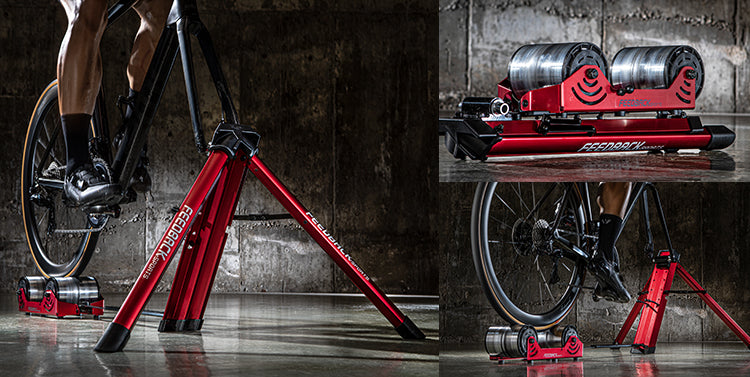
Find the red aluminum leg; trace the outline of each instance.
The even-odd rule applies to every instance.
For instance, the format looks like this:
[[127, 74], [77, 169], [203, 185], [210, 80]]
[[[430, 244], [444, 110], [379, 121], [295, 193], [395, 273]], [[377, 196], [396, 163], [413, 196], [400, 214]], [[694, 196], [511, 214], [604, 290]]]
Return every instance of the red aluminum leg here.
[[235, 159], [229, 166], [227, 172], [227, 181], [219, 201], [216, 205], [214, 218], [208, 230], [211, 234], [207, 237], [206, 246], [207, 257], [198, 275], [195, 289], [186, 314], [186, 327], [182, 330], [199, 330], [203, 322], [203, 316], [227, 238], [226, 228], [231, 224], [239, 198], [245, 175], [245, 164], [240, 159], [245, 158], [243, 153], [241, 158]]
[[228, 158], [227, 154], [219, 152], [212, 152], [207, 161], [170, 224], [167, 229], [124, 302], [113, 321], [106, 330], [95, 347], [95, 351], [102, 352], [114, 352], [119, 351], [126, 345], [131, 330], [149, 299], [156, 285], [169, 264], [181, 241], [191, 226], [216, 181]]
[[700, 285], [689, 273], [686, 272], [682, 266], [678, 264], [677, 267], [677, 273], [694, 291], [698, 291], [698, 295], [719, 317], [744, 343], [750, 349], [750, 337], [718, 304]]
[[353, 260], [336, 240], [312, 214], [304, 208], [286, 188], [260, 160], [256, 154], [248, 163], [248, 168], [265, 186], [294, 218], [313, 238], [344, 272], [352, 281], [392, 324], [403, 338], [422, 339], [424, 335], [409, 318], [400, 311]]
[[671, 287], [675, 271], [676, 263], [670, 263], [668, 268], [662, 268], [655, 266], [649, 282], [649, 288], [641, 312], [641, 316], [636, 333], [632, 351], [638, 351], [642, 353], [649, 354], [654, 352], [657, 339], [667, 302], [667, 292]]
[[[626, 336], [639, 312], [641, 316], [631, 352], [639, 352], [647, 354], [654, 353], [658, 335], [666, 307], [667, 299], [676, 272], [690, 287], [750, 349], [750, 337], [718, 304], [684, 268], [678, 262], [669, 262], [669, 266], [665, 268], [656, 265], [644, 290], [639, 296], [638, 301], [629, 315], [615, 340], [615, 344], [621, 344]], [[667, 256], [670, 252], [663, 252], [660, 256]]]
[[228, 163], [228, 167], [223, 170], [214, 190], [204, 205], [188, 234], [187, 242], [185, 242], [164, 315], [159, 327], [159, 331], [191, 331], [200, 330], [204, 311], [221, 257], [226, 239], [226, 228], [231, 222], [244, 177], [245, 165], [238, 158]]
[[616, 338], [614, 344], [623, 344], [624, 339], [627, 335], [631, 328], [635, 320], [638, 316], [644, 304], [649, 289], [650, 279], [649, 281], [639, 295], [636, 303], [628, 316]]

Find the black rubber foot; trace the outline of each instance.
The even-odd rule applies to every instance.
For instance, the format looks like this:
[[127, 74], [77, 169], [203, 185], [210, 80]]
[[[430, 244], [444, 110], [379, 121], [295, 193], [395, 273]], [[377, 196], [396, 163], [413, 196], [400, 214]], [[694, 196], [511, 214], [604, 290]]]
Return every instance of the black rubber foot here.
[[731, 145], [735, 140], [736, 136], [734, 132], [722, 125], [718, 125], [714, 126], [705, 126], [705, 129], [711, 134], [711, 138], [708, 145], [703, 149], [708, 150], [722, 149]]
[[653, 354], [655, 351], [655, 347], [642, 347], [644, 348], [638, 347], [633, 347], [631, 350], [631, 354]]
[[118, 352], [122, 350], [127, 343], [130, 335], [130, 330], [119, 324], [112, 322], [109, 325], [102, 336], [99, 340], [94, 349], [97, 352]]
[[159, 332], [173, 332], [178, 331], [177, 328], [177, 324], [178, 320], [170, 319], [168, 320], [161, 320], [158, 329]]
[[424, 339], [425, 335], [422, 332], [409, 318], [405, 316], [404, 321], [401, 325], [395, 327], [396, 330], [403, 339]]
[[158, 330], [160, 332], [178, 332], [195, 331], [199, 331], [202, 327], [204, 320], [202, 319], [195, 319], [181, 320], [170, 319], [166, 320], [161, 320]]

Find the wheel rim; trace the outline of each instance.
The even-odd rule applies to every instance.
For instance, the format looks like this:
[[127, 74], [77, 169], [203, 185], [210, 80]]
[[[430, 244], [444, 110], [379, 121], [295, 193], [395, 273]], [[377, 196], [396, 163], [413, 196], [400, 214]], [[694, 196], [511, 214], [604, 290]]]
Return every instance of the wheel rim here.
[[62, 191], [49, 184], [39, 185], [40, 178], [59, 182], [64, 179], [65, 159], [65, 148], [59, 116], [56, 95], [56, 88], [53, 83], [44, 94], [52, 95], [54, 99], [46, 102], [42, 100], [36, 109], [27, 137], [22, 170], [22, 201], [26, 233], [35, 263], [44, 276], [70, 276], [80, 272], [84, 254], [95, 236], [91, 234], [67, 234], [51, 233], [50, 223], [54, 223], [56, 229], [78, 229], [91, 227], [89, 216], [77, 209], [66, 207], [62, 202]]
[[[582, 244], [585, 224], [583, 210], [580, 204], [580, 194], [575, 185], [548, 184], [541, 188], [539, 184], [499, 184], [491, 183], [486, 186], [484, 198], [481, 204], [481, 220], [478, 231], [481, 272], [480, 278], [485, 279], [488, 297], [500, 314], [510, 321], [520, 324], [528, 324], [541, 328], [548, 327], [557, 323], [565, 317], [571, 308], [579, 292], [585, 270], [583, 260], [572, 260], [564, 257], [561, 249], [553, 237], [555, 231], [576, 245]], [[570, 195], [562, 199], [567, 186]], [[557, 270], [558, 281], [554, 282], [554, 270]], [[559, 212], [560, 219], [556, 221]]]

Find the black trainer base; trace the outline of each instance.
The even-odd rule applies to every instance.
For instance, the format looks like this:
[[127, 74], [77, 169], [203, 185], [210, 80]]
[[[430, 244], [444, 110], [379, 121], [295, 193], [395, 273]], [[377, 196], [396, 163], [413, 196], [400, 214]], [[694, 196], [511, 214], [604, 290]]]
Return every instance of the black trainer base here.
[[404, 321], [401, 325], [395, 327], [396, 330], [403, 339], [424, 339], [425, 335], [421, 331], [409, 318], [405, 316]]
[[130, 336], [130, 330], [119, 324], [112, 322], [109, 325], [102, 336], [99, 340], [94, 349], [97, 352], [117, 352], [122, 350], [126, 344]]
[[195, 319], [181, 320], [170, 319], [166, 320], [161, 320], [159, 325], [158, 332], [178, 332], [195, 331], [199, 331], [202, 327], [204, 320], [202, 319]]

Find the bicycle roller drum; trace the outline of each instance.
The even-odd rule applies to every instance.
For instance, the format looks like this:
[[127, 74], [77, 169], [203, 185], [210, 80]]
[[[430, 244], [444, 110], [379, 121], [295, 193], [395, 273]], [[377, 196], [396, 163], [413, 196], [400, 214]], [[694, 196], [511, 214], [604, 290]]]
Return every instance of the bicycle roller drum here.
[[624, 87], [631, 86], [635, 89], [661, 89], [669, 87], [683, 68], [691, 67], [696, 71], [695, 84], [695, 97], [697, 98], [701, 92], [704, 79], [704, 69], [701, 57], [696, 50], [689, 46], [674, 46], [630, 47], [621, 49], [615, 56], [610, 67], [610, 82], [616, 87]]
[[25, 293], [25, 297], [27, 301], [40, 302], [44, 299], [45, 290], [47, 282], [47, 280], [45, 277], [37, 276], [25, 276], [20, 279], [18, 285], [19, 293], [22, 288]]
[[498, 326], [490, 327], [487, 332], [485, 338], [485, 348], [488, 354], [493, 355], [498, 355], [509, 358], [519, 358], [526, 357], [528, 340], [531, 337], [537, 338], [537, 332], [533, 327], [525, 325], [523, 326]]
[[568, 340], [572, 337], [578, 335], [576, 328], [572, 325], [568, 325], [563, 328], [559, 327], [556, 327], [552, 329], [538, 333], [538, 338], [537, 338], [540, 348], [559, 348], [564, 347]]
[[508, 68], [508, 75], [513, 93], [517, 98], [521, 98], [524, 94], [532, 90], [561, 83], [583, 66], [588, 65], [598, 66], [602, 72], [607, 72], [606, 60], [601, 50], [597, 45], [586, 42], [566, 43], [525, 45], [515, 52], [511, 58]]
[[46, 289], [52, 291], [59, 301], [75, 304], [88, 303], [100, 300], [99, 287], [97, 281], [92, 277], [52, 277], [47, 284]]

